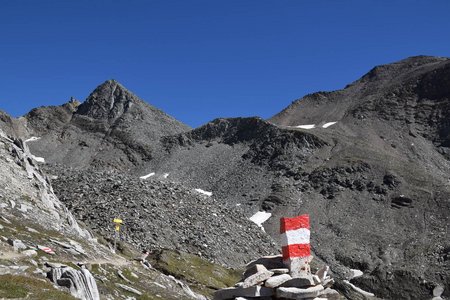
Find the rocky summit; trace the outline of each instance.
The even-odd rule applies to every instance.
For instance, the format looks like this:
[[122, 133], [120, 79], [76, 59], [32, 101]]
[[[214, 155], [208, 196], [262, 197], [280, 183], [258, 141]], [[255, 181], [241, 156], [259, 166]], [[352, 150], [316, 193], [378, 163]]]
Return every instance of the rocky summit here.
[[[257, 118], [218, 118], [196, 129], [192, 129], [143, 101], [115, 81], [110, 80], [96, 88], [83, 103], [73, 100], [60, 106], [38, 108], [18, 119], [0, 113], [0, 126], [6, 135], [26, 141], [34, 162], [52, 176], [55, 194], [85, 226], [112, 244], [112, 229], [107, 224], [116, 216], [124, 219], [124, 239], [132, 247], [147, 247], [160, 251], [179, 251], [197, 255], [217, 264], [236, 267], [258, 257], [279, 253], [279, 218], [309, 213], [311, 221], [311, 248], [316, 261], [330, 267], [335, 290], [348, 299], [375, 297], [383, 299], [429, 299], [450, 296], [450, 275], [449, 212], [450, 206], [450, 58], [418, 56], [390, 64], [375, 67], [362, 77], [338, 91], [313, 93], [297, 100], [268, 120]], [[258, 284], [232, 290], [215, 297], [250, 297], [240, 289], [255, 293], [274, 288], [272, 274]], [[302, 292], [287, 286], [260, 297], [293, 297]], [[215, 285], [213, 289], [229, 287], [229, 280], [225, 286]], [[315, 291], [320, 298], [324, 292]], [[333, 291], [329, 297], [337, 297]]]

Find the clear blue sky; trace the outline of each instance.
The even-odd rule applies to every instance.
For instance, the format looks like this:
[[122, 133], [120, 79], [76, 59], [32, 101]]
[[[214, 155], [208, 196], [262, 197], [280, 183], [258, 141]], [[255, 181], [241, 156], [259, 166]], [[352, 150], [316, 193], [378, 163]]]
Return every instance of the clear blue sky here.
[[289, 0], [277, 1], [196, 0], [124, 1], [5, 0], [0, 2], [0, 109], [16, 116], [24, 114], [34, 107], [45, 105], [60, 105], [73, 96], [83, 101], [96, 86], [108, 79], [116, 79], [143, 99], [180, 120], [194, 127], [217, 117], [256, 116], [267, 118], [278, 112], [296, 99], [310, 92], [339, 89], [360, 77], [375, 65], [391, 62], [415, 55], [450, 56], [450, 0], [398, 1], [394, 0], [314, 1]]

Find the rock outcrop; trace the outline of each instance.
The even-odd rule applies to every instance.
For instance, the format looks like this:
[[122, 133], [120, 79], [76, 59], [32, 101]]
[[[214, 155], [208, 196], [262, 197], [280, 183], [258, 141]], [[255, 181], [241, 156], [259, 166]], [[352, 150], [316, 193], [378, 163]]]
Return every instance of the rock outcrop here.
[[91, 273], [87, 269], [83, 268], [80, 270], [76, 270], [71, 267], [63, 265], [59, 265], [49, 264], [51, 268], [47, 275], [50, 280], [54, 283], [60, 286], [68, 288], [71, 294], [75, 297], [79, 299], [86, 300], [100, 300], [99, 292], [97, 286], [96, 282], [94, 278]]

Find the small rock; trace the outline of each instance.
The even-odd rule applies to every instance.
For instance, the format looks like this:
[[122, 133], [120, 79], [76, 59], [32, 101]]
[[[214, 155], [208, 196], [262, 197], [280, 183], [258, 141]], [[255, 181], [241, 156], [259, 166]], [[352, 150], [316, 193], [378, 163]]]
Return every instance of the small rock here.
[[128, 286], [118, 283], [116, 283], [116, 287], [117, 286], [129, 292], [133, 293], [137, 295], [142, 295], [142, 292], [138, 291], [138, 290]]
[[329, 267], [326, 265], [324, 266], [317, 271], [315, 275], [317, 275], [319, 278], [322, 283], [325, 279], [325, 277], [326, 277], [329, 270]]
[[322, 285], [326, 288], [331, 287], [335, 282], [333, 278], [327, 278], [323, 281]]
[[433, 296], [438, 297], [440, 297], [442, 294], [444, 290], [444, 289], [441, 285], [437, 285], [433, 290]]
[[249, 277], [244, 280], [243, 284], [243, 288], [246, 288], [257, 285], [262, 282], [263, 282], [271, 277], [274, 273], [269, 271], [266, 268], [265, 272], [264, 270]]
[[252, 266], [248, 268], [247, 268], [243, 275], [243, 279], [245, 279], [255, 274], [260, 273], [267, 271], [267, 269], [264, 265], [260, 264], [256, 264]]
[[321, 283], [321, 281], [319, 277], [320, 276], [314, 275], [312, 275], [313, 281], [314, 281], [314, 285], [317, 285]]
[[267, 268], [268, 269], [281, 269], [286, 268], [286, 267], [282, 260], [282, 256], [280, 255], [277, 255], [273, 256], [265, 256], [258, 259], [247, 264], [247, 268], [250, 268], [256, 264], [261, 264]]
[[23, 254], [29, 257], [34, 257], [38, 255], [37, 251], [30, 249], [31, 250], [27, 250], [20, 252]]
[[68, 266], [60, 263], [52, 262], [46, 262], [46, 264], [45, 265], [52, 268], [63, 268]]
[[36, 233], [40, 233], [38, 231], [33, 228], [27, 227], [26, 228], [29, 232]]
[[18, 250], [26, 249], [27, 247], [22, 241], [17, 239], [17, 240], [8, 239], [8, 243], [12, 246], [13, 246], [15, 251], [20, 251]]
[[335, 290], [330, 288], [326, 288], [326, 289], [322, 291], [319, 293], [319, 297], [321, 297], [325, 298], [329, 300], [339, 300], [340, 298], [340, 294]]

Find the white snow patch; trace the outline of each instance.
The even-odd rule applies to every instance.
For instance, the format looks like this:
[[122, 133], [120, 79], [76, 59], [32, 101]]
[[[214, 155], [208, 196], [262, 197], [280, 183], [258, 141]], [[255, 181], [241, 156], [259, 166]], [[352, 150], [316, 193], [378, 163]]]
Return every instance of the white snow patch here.
[[163, 178], [167, 178], [169, 175], [169, 173], [165, 173], [164, 175], [163, 173]]
[[201, 189], [195, 189], [196, 192], [203, 194], [210, 197], [211, 195], [212, 197], [212, 192], [205, 191]]
[[257, 225], [264, 231], [265, 231], [262, 225], [262, 224], [270, 218], [272, 214], [264, 211], [260, 211], [256, 213], [251, 217], [248, 219], [253, 222]]
[[326, 123], [323, 125], [322, 124], [322, 128], [327, 128], [337, 123], [338, 122], [330, 122]]
[[30, 142], [35, 141], [41, 139], [41, 137], [33, 137], [35, 136], [31, 137], [23, 142], [27, 143], [25, 142]]
[[356, 278], [360, 277], [364, 274], [363, 273], [361, 270], [355, 269], [351, 269], [349, 270], [353, 273], [352, 274], [350, 278], [350, 280]]
[[139, 178], [144, 180], [150, 177], [155, 175], [155, 173], [153, 172], [151, 173], [150, 173], [144, 176], [142, 176]]
[[307, 129], [311, 129], [315, 128], [315, 124], [312, 124], [308, 125], [303, 125], [293, 126], [296, 128]]
[[33, 155], [31, 155], [32, 159], [33, 159], [38, 162], [41, 163], [45, 163], [45, 159], [41, 157], [37, 157]]

